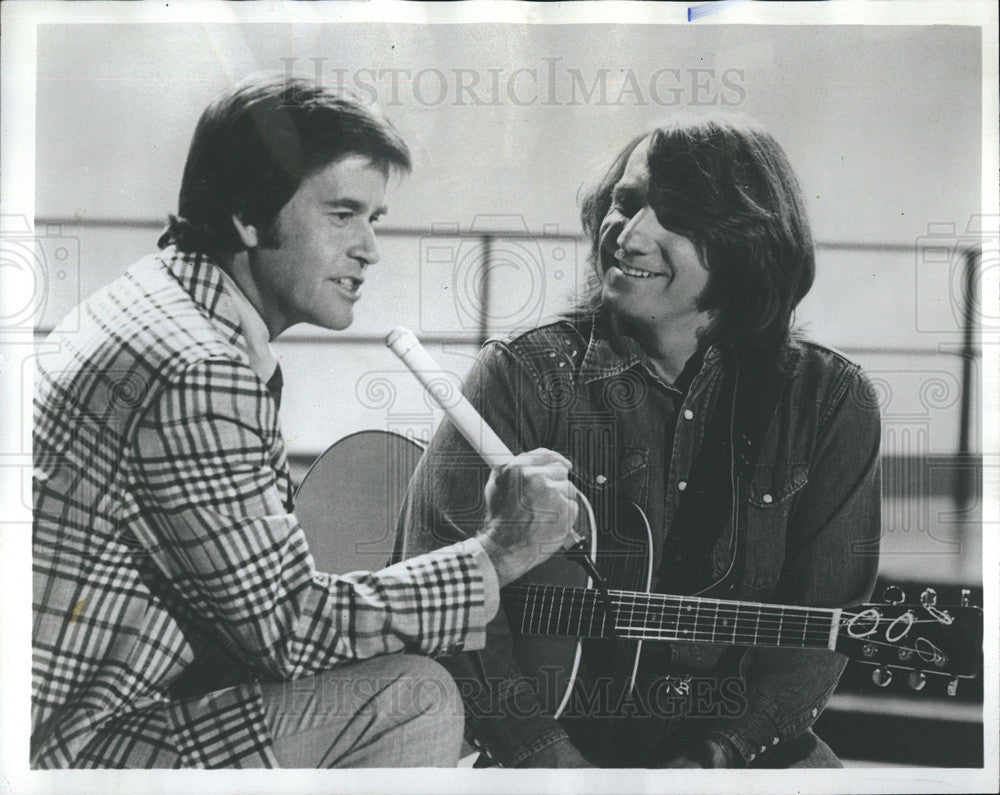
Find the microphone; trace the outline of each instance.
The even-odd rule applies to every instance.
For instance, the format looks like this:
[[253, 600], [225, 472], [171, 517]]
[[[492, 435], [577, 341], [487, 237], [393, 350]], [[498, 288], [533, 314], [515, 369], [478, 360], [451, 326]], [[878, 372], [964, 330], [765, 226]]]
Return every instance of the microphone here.
[[[404, 327], [396, 327], [386, 337], [385, 344], [407, 366], [449, 418], [469, 444], [491, 468], [502, 467], [515, 456], [462, 393], [458, 390], [452, 399], [446, 400], [432, 382], [431, 374], [441, 372], [441, 368], [410, 330]], [[587, 542], [572, 530], [564, 548], [584, 549]], [[592, 510], [584, 495], [577, 491], [577, 498], [582, 501], [592, 516]]]
[[460, 391], [456, 391], [454, 399], [446, 400], [432, 382], [430, 374], [439, 373], [443, 370], [408, 328], [397, 327], [386, 336], [385, 343], [402, 361], [416, 377], [476, 452], [493, 468], [498, 468], [509, 462], [515, 456]]

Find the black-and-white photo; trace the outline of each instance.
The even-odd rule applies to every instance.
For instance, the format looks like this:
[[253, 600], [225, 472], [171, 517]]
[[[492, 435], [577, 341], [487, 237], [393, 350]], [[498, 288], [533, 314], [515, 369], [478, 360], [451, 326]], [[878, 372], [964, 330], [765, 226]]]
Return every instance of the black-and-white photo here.
[[6, 4], [3, 10], [2, 435], [4, 656], [4, 774], [36, 791], [70, 768], [146, 770], [163, 790], [182, 786], [167, 770], [273, 768], [275, 788], [342, 788], [344, 769], [398, 769], [349, 780], [352, 788], [648, 790], [985, 791], [997, 783], [997, 168], [996, 9], [988, 4], [560, 3], [344, 4]]

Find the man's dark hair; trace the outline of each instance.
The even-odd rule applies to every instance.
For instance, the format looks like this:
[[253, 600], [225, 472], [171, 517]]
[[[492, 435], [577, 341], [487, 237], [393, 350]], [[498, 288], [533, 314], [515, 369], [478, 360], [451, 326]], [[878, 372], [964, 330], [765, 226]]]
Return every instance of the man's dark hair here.
[[244, 248], [231, 221], [235, 212], [244, 223], [255, 225], [267, 234], [282, 207], [293, 196], [303, 179], [313, 172], [349, 155], [363, 155], [386, 171], [409, 172], [411, 165], [409, 150], [397, 131], [378, 111], [302, 77], [251, 77], [216, 98], [204, 111], [196, 127], [186, 163], [179, 196], [178, 216], [171, 216], [169, 228], [160, 239], [160, 247], [173, 243], [183, 250], [229, 255]]
[[[767, 359], [783, 350], [790, 337], [793, 311], [812, 286], [815, 270], [813, 240], [797, 178], [785, 154], [773, 137], [744, 115], [715, 115], [681, 118], [629, 142], [600, 181], [582, 200], [582, 223], [592, 243], [592, 265], [600, 269], [600, 225], [612, 205], [612, 190], [623, 175], [629, 156], [644, 139], [650, 138], [648, 165], [650, 176], [649, 203], [662, 227], [692, 240], [709, 272], [708, 281], [699, 301], [699, 309], [712, 312], [712, 321], [702, 340]], [[599, 288], [591, 297], [591, 309], [599, 301]]]

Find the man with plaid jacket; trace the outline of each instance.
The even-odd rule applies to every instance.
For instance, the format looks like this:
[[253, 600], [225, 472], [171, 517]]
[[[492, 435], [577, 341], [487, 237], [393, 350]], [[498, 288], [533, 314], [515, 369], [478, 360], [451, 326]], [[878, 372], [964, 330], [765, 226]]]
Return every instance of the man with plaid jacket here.
[[494, 474], [486, 490], [488, 517], [477, 537], [377, 572], [339, 577], [317, 571], [292, 509], [289, 472], [277, 415], [282, 377], [268, 342], [298, 321], [338, 330], [348, 327], [366, 269], [378, 259], [372, 225], [381, 213], [388, 177], [409, 170], [408, 149], [380, 115], [308, 81], [280, 78], [247, 81], [212, 102], [198, 123], [185, 170], [178, 209], [156, 255], [145, 258], [82, 305], [76, 330], [61, 324], [50, 337], [58, 352], [40, 356], [35, 403], [33, 698], [31, 760], [33, 767], [294, 767], [455, 765], [464, 721], [461, 704], [450, 676], [428, 657], [483, 647], [485, 626], [498, 609], [498, 588], [536, 564], [564, 540], [575, 516], [564, 457], [546, 450], [528, 452]]

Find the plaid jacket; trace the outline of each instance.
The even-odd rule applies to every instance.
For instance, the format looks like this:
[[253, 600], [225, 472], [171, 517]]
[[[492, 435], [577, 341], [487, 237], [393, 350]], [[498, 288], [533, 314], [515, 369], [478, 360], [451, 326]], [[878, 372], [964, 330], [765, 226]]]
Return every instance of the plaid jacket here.
[[[472, 547], [455, 547], [374, 573], [336, 577], [316, 571], [303, 533], [285, 500], [291, 481], [274, 401], [250, 367], [235, 310], [217, 267], [202, 255], [183, 255], [171, 248], [137, 262], [123, 276], [87, 300], [78, 314], [79, 329], [64, 323], [48, 339], [59, 351], [40, 356], [34, 408], [33, 667], [31, 761], [32, 767], [121, 766], [138, 741], [171, 750], [177, 767], [274, 766], [257, 680], [289, 679], [317, 673], [343, 662], [406, 649], [436, 656], [482, 646], [487, 582]], [[252, 675], [206, 696], [178, 698], [174, 686], [206, 646], [220, 646]]]

